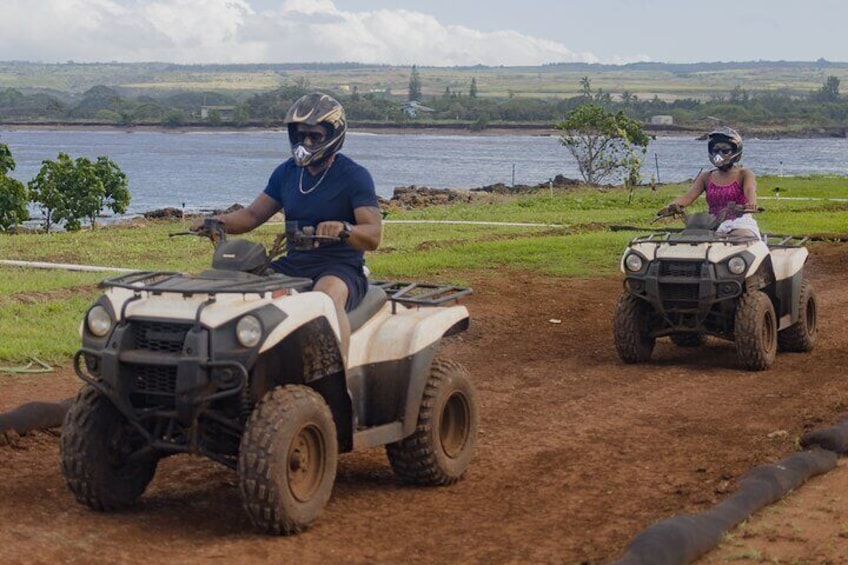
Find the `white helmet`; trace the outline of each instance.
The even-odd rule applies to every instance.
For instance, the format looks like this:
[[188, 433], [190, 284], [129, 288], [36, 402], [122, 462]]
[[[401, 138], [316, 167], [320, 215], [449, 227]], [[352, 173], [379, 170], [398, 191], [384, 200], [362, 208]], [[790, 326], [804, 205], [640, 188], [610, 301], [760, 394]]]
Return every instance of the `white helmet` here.
[[[726, 127], [721, 127], [711, 131], [708, 135], [708, 153], [710, 161], [713, 165], [719, 168], [724, 168], [729, 167], [740, 160], [742, 154], [743, 144], [741, 136], [733, 129]], [[722, 154], [713, 148], [718, 143], [726, 143], [730, 145], [732, 149], [729, 154]]]

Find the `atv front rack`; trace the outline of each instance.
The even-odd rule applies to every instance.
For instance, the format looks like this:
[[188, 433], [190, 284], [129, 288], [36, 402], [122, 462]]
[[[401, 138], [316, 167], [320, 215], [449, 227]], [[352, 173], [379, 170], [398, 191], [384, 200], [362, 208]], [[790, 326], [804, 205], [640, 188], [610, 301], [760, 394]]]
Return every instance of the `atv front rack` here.
[[189, 296], [196, 294], [242, 294], [249, 293], [263, 294], [287, 289], [301, 290], [313, 284], [310, 279], [276, 275], [260, 276], [242, 272], [213, 270], [196, 275], [188, 275], [176, 272], [148, 271], [135, 272], [103, 280], [100, 284], [100, 288], [116, 287], [128, 289], [137, 292], [149, 292], [155, 295], [166, 293], [177, 293]]
[[382, 288], [388, 295], [388, 299], [393, 303], [393, 311], [396, 304], [400, 304], [408, 306], [439, 306], [452, 301], [457, 301], [461, 298], [472, 293], [472, 289], [457, 286], [426, 283], [391, 281], [377, 281], [371, 280], [370, 285]]
[[635, 237], [631, 240], [631, 244], [647, 243], [660, 244], [684, 244], [695, 245], [714, 242], [717, 243], [734, 244], [757, 241], [756, 236], [736, 235], [717, 235], [712, 231], [706, 230], [702, 233], [692, 232], [688, 233], [684, 230], [663, 230], [665, 231]]
[[810, 239], [809, 236], [782, 235], [774, 234], [763, 234], [763, 240], [769, 248], [782, 247], [798, 247], [802, 246]]

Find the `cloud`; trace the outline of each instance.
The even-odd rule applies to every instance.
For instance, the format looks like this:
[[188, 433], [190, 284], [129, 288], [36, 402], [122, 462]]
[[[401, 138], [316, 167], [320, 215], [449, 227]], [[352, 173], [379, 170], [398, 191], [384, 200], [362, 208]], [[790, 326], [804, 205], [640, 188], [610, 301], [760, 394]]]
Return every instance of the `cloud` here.
[[536, 65], [557, 62], [599, 62], [592, 53], [576, 53], [560, 43], [536, 38], [511, 30], [484, 32], [461, 26], [446, 25], [426, 13], [399, 9], [353, 12], [339, 10], [332, 0], [284, 0], [276, 9], [257, 12], [247, 0], [38, 0], [5, 0], [0, 27], [0, 52], [5, 59], [56, 62], [156, 61], [182, 63], [243, 63], [352, 62], [399, 65], [444, 66], [484, 65], [493, 66]]

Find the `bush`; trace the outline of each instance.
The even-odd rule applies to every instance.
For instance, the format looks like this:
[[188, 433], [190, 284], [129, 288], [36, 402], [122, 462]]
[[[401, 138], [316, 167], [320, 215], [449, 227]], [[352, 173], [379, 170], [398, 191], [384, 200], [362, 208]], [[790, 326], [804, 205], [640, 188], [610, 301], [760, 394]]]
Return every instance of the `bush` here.
[[17, 180], [4, 175], [0, 175], [0, 230], [6, 231], [18, 225], [29, 218], [27, 206], [29, 201], [28, 192], [24, 184]]
[[127, 187], [127, 180], [125, 175], [115, 163], [103, 156], [92, 162], [86, 158], [71, 159], [66, 153], [60, 153], [56, 161], [45, 160], [38, 174], [29, 184], [29, 188], [33, 202], [40, 206], [45, 218], [44, 227], [47, 233], [53, 225], [64, 223], [64, 227], [69, 231], [76, 231], [81, 228], [82, 220], [88, 219], [93, 228], [97, 216], [106, 206], [118, 214], [124, 212], [129, 204], [130, 197]]

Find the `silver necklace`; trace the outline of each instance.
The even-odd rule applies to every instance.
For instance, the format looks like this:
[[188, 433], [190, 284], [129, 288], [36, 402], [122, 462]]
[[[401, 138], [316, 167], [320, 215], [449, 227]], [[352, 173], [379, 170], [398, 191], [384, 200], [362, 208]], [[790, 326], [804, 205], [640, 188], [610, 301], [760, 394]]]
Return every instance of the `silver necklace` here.
[[319, 179], [312, 187], [307, 190], [303, 189], [303, 182], [304, 171], [306, 168], [305, 166], [301, 168], [299, 179], [298, 188], [300, 193], [305, 195], [310, 193], [316, 189], [321, 184], [328, 173], [334, 161], [333, 159], [328, 165]]

